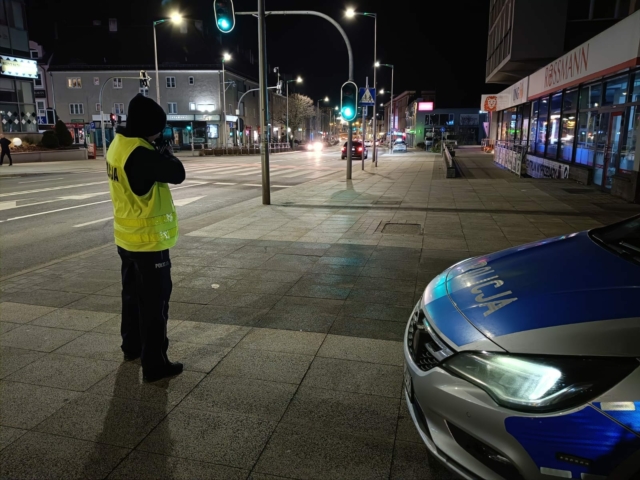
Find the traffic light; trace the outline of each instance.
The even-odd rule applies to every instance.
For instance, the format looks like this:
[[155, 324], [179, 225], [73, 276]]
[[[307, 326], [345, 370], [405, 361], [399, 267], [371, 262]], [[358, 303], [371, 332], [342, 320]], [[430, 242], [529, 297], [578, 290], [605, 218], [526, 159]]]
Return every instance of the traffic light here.
[[341, 89], [341, 112], [343, 120], [350, 122], [354, 120], [357, 116], [357, 103], [358, 87], [354, 82], [350, 81], [344, 83]]
[[116, 122], [117, 118], [116, 120], [116, 115], [112, 113], [110, 116], [110, 120], [113, 128], [114, 125], [115, 127]]
[[141, 70], [140, 73], [140, 88], [148, 88], [149, 86], [149, 82], [150, 78], [145, 70]]
[[189, 125], [187, 125], [186, 128], [187, 131], [191, 131], [191, 126]]
[[233, 0], [214, 0], [214, 11], [217, 28], [223, 33], [228, 33], [233, 30], [235, 23], [235, 15], [233, 3]]

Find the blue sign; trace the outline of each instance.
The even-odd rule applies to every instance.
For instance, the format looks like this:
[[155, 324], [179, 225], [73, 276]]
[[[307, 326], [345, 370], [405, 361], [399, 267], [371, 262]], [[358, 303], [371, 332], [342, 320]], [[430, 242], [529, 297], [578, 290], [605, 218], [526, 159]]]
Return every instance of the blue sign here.
[[444, 127], [440, 127], [442, 128], [440, 129], [442, 133], [444, 133], [446, 129]]
[[358, 97], [360, 106], [375, 106], [376, 92], [374, 88], [360, 88]]
[[90, 124], [90, 128], [93, 130], [95, 130], [96, 126], [95, 128], [95, 122], [92, 121]]

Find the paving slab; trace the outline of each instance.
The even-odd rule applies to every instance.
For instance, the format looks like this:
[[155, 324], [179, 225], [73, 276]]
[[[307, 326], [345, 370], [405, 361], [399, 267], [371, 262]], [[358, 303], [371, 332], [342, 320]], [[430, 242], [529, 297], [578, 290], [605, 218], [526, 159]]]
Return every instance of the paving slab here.
[[32, 321], [32, 325], [72, 330], [89, 331], [114, 318], [120, 315], [108, 313], [60, 308], [44, 315]]
[[263, 316], [269, 312], [269, 308], [261, 309], [240, 307], [218, 306], [214, 304], [208, 305], [189, 317], [187, 318], [191, 322], [197, 322], [219, 324], [247, 326], [254, 326], [258, 324]]
[[254, 328], [243, 339], [238, 345], [239, 348], [262, 350], [298, 354], [315, 355], [325, 339], [325, 335], [320, 333], [290, 331], [286, 330], [259, 328]]
[[43, 352], [50, 352], [70, 342], [83, 334], [82, 332], [74, 330], [67, 330], [56, 328], [50, 328], [33, 325], [23, 325], [4, 334], [0, 340], [0, 345], [7, 347], [12, 347]]
[[227, 412], [240, 415], [252, 416], [276, 422], [280, 420], [291, 400], [297, 388], [296, 385], [231, 376], [227, 376], [214, 373], [201, 382], [182, 402], [181, 406], [188, 409], [199, 410], [215, 413], [222, 413]]
[[170, 340], [180, 342], [211, 345], [230, 348], [234, 346], [249, 332], [250, 328], [233, 325], [220, 325], [197, 322], [185, 321], [172, 330]]
[[104, 479], [127, 454], [129, 449], [36, 432], [28, 432], [0, 452], [0, 461], [3, 477], [14, 479], [42, 479], [46, 478], [57, 479]]
[[2, 346], [0, 349], [0, 378], [4, 378], [6, 377], [44, 356], [46, 353], [31, 350]]
[[350, 336], [355, 337], [402, 342], [405, 330], [405, 324], [400, 322], [378, 320], [348, 316], [339, 316], [332, 325], [329, 333], [333, 335]]
[[276, 382], [299, 384], [305, 375], [314, 356], [259, 350], [236, 348], [226, 356], [214, 370], [216, 374], [241, 377]]
[[277, 423], [253, 417], [236, 415], [229, 413], [213, 413], [177, 407], [167, 417], [142, 443], [137, 449], [144, 451], [225, 465], [250, 470], [255, 463], [276, 426]]
[[138, 480], [153, 480], [162, 479], [185, 480], [201, 479], [214, 480], [245, 480], [249, 471], [220, 465], [150, 453], [141, 451], [133, 451], [109, 476], [109, 480], [129, 480], [134, 478]]
[[390, 473], [393, 445], [393, 440], [374, 437], [363, 437], [341, 433], [333, 433], [323, 430], [317, 430], [281, 423], [273, 435], [255, 468], [256, 472], [283, 476], [289, 478], [317, 480], [323, 480], [327, 478], [340, 478], [358, 480], [387, 479]]
[[16, 324], [22, 324], [27, 323], [52, 311], [55, 310], [55, 307], [49, 307], [18, 303], [10, 302], [0, 302], [0, 320], [3, 322], [8, 322]]
[[4, 426], [25, 429], [31, 429], [37, 425], [73, 399], [77, 397], [78, 393], [72, 391], [8, 381], [1, 381], [0, 386], [0, 402], [2, 414], [0, 418], [0, 424]]
[[231, 350], [231, 348], [218, 345], [199, 344], [173, 341], [170, 337], [168, 356], [171, 361], [177, 361], [184, 364], [184, 369], [196, 372], [209, 373]]
[[55, 353], [64, 355], [120, 362], [123, 358], [123, 354], [121, 349], [122, 339], [120, 335], [116, 335], [93, 332], [87, 332], [76, 338], [72, 341], [57, 349]]
[[423, 444], [396, 441], [393, 457], [390, 480], [421, 480], [427, 478], [430, 480], [456, 480], [458, 477], [439, 464], [434, 458], [429, 456], [426, 446]]
[[0, 451], [28, 432], [27, 430], [8, 427], [0, 425]]
[[[111, 296], [97, 295], [83, 295], [83, 298], [73, 302], [64, 304], [65, 308], [79, 310], [85, 310], [118, 314], [116, 313], [121, 313], [122, 307], [122, 303], [121, 298]], [[59, 294], [62, 292], [55, 292]]]
[[363, 338], [352, 337], [328, 334], [317, 355], [321, 357], [335, 358], [388, 365], [402, 366], [404, 363], [404, 356], [401, 342]]
[[85, 295], [76, 293], [60, 292], [38, 289], [29, 289], [29, 291], [21, 291], [7, 294], [3, 296], [3, 303], [15, 303], [26, 304], [35, 306], [56, 307], [64, 307], [85, 297]]

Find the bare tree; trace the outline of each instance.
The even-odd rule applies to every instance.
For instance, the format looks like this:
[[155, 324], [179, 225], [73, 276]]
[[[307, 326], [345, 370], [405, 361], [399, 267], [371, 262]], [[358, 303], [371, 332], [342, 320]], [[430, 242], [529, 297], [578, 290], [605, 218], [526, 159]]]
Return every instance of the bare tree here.
[[[289, 96], [289, 106], [288, 110], [289, 116], [288, 125], [292, 132], [295, 132], [298, 128], [302, 127], [307, 119], [315, 115], [315, 107], [311, 98], [300, 94], [295, 93], [290, 95]], [[287, 122], [287, 116], [286, 103], [283, 102], [273, 106], [273, 119], [285, 126]]]

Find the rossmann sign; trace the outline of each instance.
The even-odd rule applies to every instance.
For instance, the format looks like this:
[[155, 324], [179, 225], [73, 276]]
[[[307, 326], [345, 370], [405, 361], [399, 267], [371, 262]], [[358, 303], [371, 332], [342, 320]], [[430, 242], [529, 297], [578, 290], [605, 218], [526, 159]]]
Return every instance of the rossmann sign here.
[[556, 60], [529, 76], [529, 83], [528, 100], [534, 99], [557, 91], [611, 74], [640, 64], [640, 10]]

